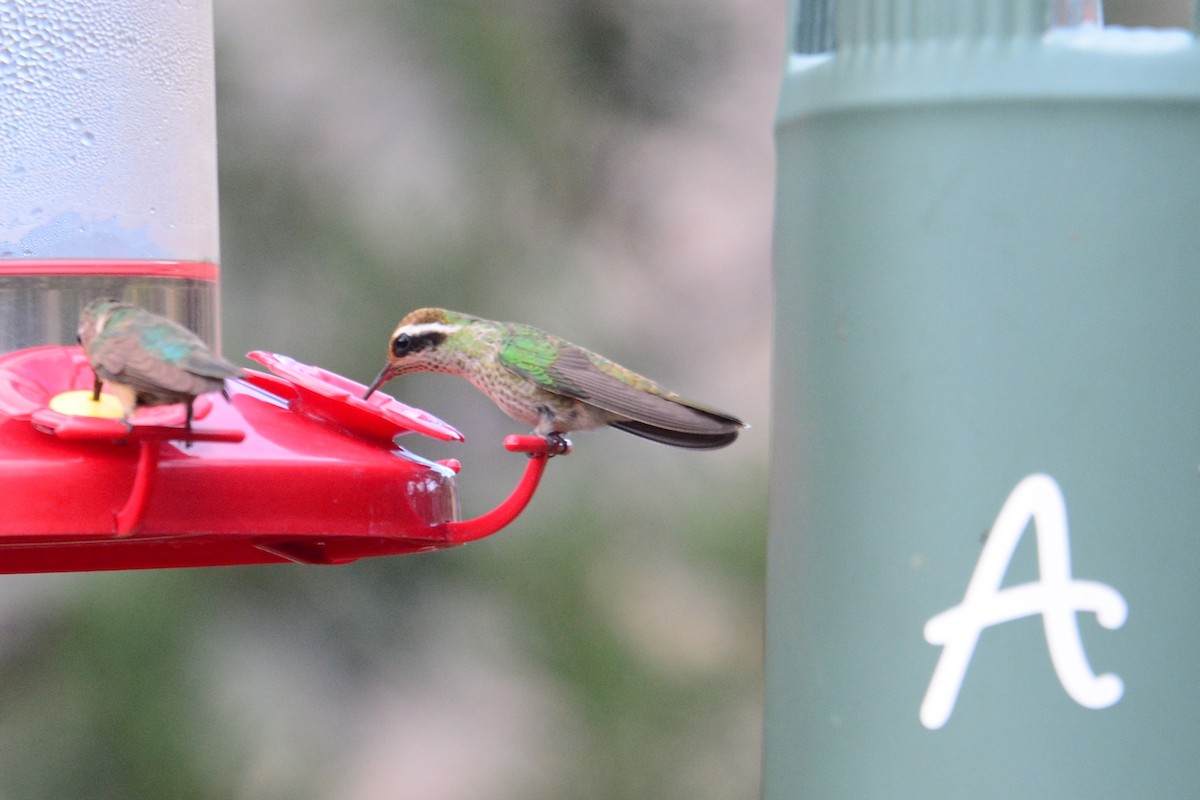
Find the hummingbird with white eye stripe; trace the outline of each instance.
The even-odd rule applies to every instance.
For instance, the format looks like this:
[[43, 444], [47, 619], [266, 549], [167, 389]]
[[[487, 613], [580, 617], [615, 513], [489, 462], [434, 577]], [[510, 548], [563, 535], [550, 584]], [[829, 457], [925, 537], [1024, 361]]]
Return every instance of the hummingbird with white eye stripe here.
[[414, 372], [437, 372], [463, 376], [512, 419], [534, 426], [534, 433], [549, 441], [553, 453], [567, 453], [571, 446], [562, 434], [607, 425], [657, 442], [690, 449], [715, 449], [731, 444], [746, 425], [736, 417], [683, 398], [652, 381], [597, 354], [528, 325], [495, 321], [437, 308], [421, 308], [404, 317], [390, 337], [387, 361], [364, 396], [368, 397], [391, 378]]

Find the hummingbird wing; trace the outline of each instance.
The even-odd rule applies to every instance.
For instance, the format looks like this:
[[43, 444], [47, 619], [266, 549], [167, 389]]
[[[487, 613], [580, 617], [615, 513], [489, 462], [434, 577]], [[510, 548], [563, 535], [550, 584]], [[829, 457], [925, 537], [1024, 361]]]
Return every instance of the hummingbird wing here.
[[212, 353], [202, 341], [190, 331], [170, 320], [138, 310], [111, 321], [93, 342], [91, 356], [94, 367], [102, 378], [131, 387], [141, 393], [153, 395], [196, 395], [221, 389], [225, 378], [240, 376], [240, 370]]
[[608, 412], [616, 418], [609, 425], [634, 434], [668, 444], [699, 449], [721, 447], [733, 441], [744, 424], [735, 417], [681, 397], [647, 378], [583, 348], [533, 329], [523, 330], [523, 326], [515, 326], [502, 340], [499, 359], [502, 365], [550, 392], [579, 400]]

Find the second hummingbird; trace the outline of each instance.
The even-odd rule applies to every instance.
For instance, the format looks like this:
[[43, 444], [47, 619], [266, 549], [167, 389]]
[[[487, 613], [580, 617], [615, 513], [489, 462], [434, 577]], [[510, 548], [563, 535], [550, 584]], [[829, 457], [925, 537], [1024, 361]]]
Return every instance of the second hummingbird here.
[[212, 352], [200, 338], [180, 324], [136, 306], [113, 299], [98, 299], [88, 304], [81, 313], [77, 338], [95, 374], [93, 400], [98, 399], [102, 383], [108, 386], [121, 402], [127, 422], [138, 406], [156, 406], [184, 403], [186, 407], [185, 428], [190, 434], [194, 399], [200, 394], [225, 390], [225, 379], [240, 376], [242, 371]]
[[387, 362], [369, 388], [366, 397], [393, 377], [414, 372], [440, 372], [463, 376], [514, 420], [535, 426], [534, 433], [548, 439], [560, 454], [570, 449], [563, 433], [608, 425], [657, 442], [692, 449], [716, 449], [732, 443], [746, 424], [734, 416], [683, 398], [656, 383], [597, 354], [528, 325], [495, 321], [437, 308], [421, 308], [404, 317], [390, 338]]

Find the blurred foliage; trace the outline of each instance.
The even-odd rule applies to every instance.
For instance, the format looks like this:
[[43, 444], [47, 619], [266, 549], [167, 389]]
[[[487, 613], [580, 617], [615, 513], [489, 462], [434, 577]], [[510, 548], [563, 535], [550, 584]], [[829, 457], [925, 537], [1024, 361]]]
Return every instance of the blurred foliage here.
[[[663, 448], [612, 431], [576, 437], [576, 454], [553, 463], [533, 504], [509, 530], [459, 550], [326, 568], [291, 566], [5, 578], [0, 590], [0, 795], [4, 798], [681, 798], [757, 797], [766, 479], [766, 373], [771, 119], [783, 12], [698, 0], [391, 0], [218, 2], [216, 6], [224, 350], [235, 357], [251, 349], [276, 350], [365, 381], [380, 368], [388, 332], [405, 310], [439, 304], [545, 326], [749, 419], [755, 427], [730, 449], [702, 455]], [[463, 382], [417, 376], [387, 389], [466, 430], [468, 445], [411, 444], [425, 456], [461, 458], [464, 515], [478, 514], [504, 497], [523, 465], [497, 445], [515, 426]], [[767, 88], [748, 95], [736, 83], [753, 79]], [[746, 60], [771, 68], [746, 78]], [[684, 232], [665, 235], [659, 219]]]

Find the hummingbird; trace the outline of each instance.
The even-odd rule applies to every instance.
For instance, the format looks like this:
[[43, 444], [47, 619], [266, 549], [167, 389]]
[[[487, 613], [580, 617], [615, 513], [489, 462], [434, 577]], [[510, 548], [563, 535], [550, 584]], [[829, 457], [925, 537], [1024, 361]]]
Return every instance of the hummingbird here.
[[225, 379], [242, 376], [242, 371], [212, 352], [206, 344], [191, 331], [174, 321], [134, 305], [113, 299], [99, 299], [91, 302], [81, 312], [77, 338], [94, 372], [93, 400], [98, 401], [102, 384], [106, 384], [121, 402], [127, 422], [138, 406], [158, 406], [184, 403], [186, 407], [185, 429], [190, 435], [194, 400], [200, 394], [217, 391], [225, 392]]
[[569, 452], [570, 445], [563, 433], [607, 425], [664, 444], [693, 449], [716, 449], [732, 443], [745, 424], [736, 417], [683, 398], [656, 383], [593, 352], [526, 324], [493, 321], [438, 308], [422, 308], [405, 315], [389, 339], [387, 361], [369, 388], [364, 398], [394, 377], [414, 372], [441, 372], [466, 378], [512, 419], [535, 426], [534, 433], [546, 439], [558, 454]]

